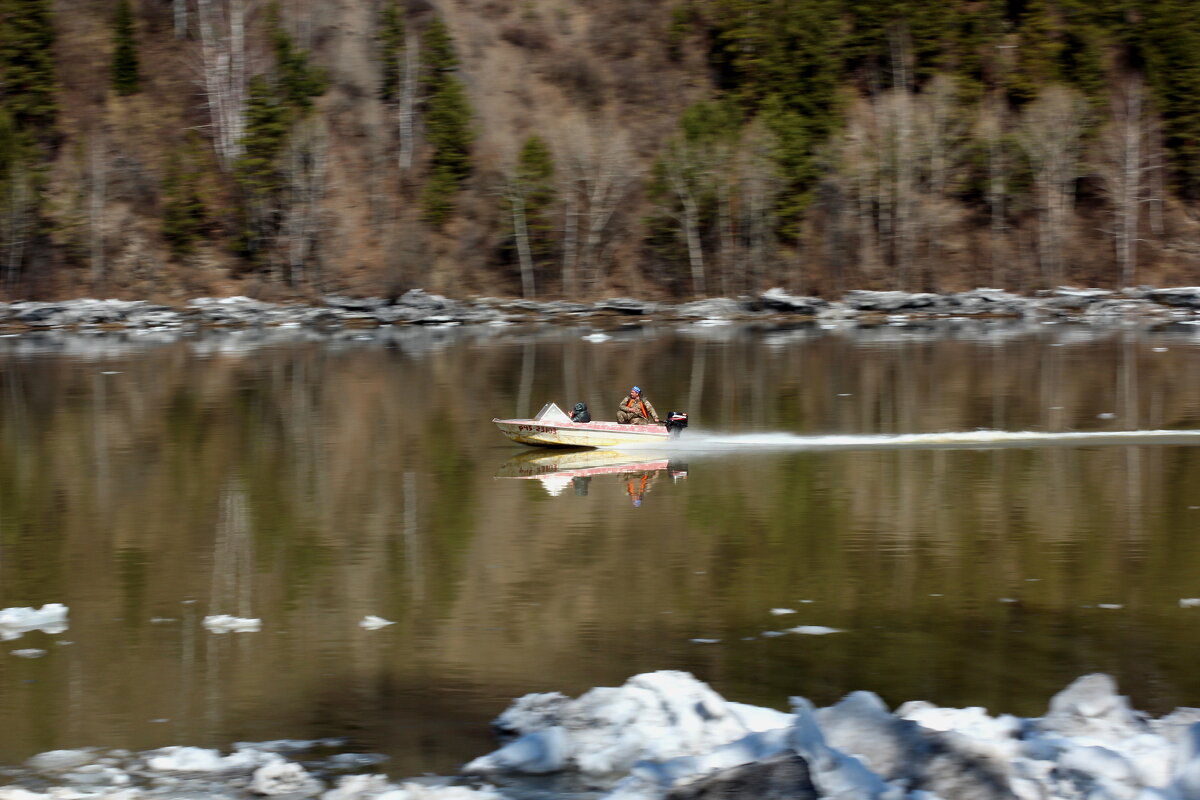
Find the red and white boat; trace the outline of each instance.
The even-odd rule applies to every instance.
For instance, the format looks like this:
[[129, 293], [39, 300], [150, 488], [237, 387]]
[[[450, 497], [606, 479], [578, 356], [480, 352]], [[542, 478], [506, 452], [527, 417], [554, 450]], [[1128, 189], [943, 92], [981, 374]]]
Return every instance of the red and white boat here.
[[556, 447], [606, 447], [662, 443], [675, 435], [687, 425], [687, 415], [679, 412], [670, 412], [666, 423], [643, 425], [621, 424], [609, 421], [575, 422], [552, 401], [546, 404], [532, 419], [492, 419], [503, 434], [514, 441], [533, 446]]

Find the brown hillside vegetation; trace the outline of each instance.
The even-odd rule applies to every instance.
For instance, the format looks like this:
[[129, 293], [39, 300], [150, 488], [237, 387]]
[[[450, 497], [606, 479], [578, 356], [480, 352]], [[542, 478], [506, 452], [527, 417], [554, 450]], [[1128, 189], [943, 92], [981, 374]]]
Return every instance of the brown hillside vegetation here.
[[[987, 80], [971, 89], [954, 68], [924, 69], [906, 22], [892, 23], [879, 58], [853, 61], [829, 106], [832, 122], [778, 116], [718, 54], [741, 0], [133, 0], [138, 90], [122, 97], [113, 87], [114, 0], [9, 0], [16, 7], [48, 2], [53, 11], [56, 121], [36, 131], [40, 164], [0, 180], [11, 215], [0, 230], [4, 295], [9, 298], [93, 295], [174, 300], [204, 294], [306, 299], [325, 293], [395, 295], [415, 286], [443, 294], [589, 298], [606, 295], [679, 296], [730, 294], [775, 286], [826, 295], [857, 287], [945, 291], [984, 285], [1022, 291], [1069, 283], [1113, 286], [1193, 283], [1200, 258], [1200, 227], [1193, 206], [1174, 185], [1154, 92], [1114, 44], [1099, 62], [1107, 83], [1088, 95], [1067, 80], [1045, 82], [1033, 97]], [[790, 132], [807, 125], [802, 156], [787, 152]], [[303, 95], [288, 88], [307, 74], [323, 78]], [[387, 44], [390, 8], [403, 23], [396, 43]], [[443, 25], [454, 63], [436, 60]], [[454, 98], [461, 88], [470, 117], [465, 127]], [[400, 76], [392, 90], [383, 89], [387, 68]], [[19, 212], [32, 185], [38, 200]], [[1020, 71], [996, 62], [986, 72]]]

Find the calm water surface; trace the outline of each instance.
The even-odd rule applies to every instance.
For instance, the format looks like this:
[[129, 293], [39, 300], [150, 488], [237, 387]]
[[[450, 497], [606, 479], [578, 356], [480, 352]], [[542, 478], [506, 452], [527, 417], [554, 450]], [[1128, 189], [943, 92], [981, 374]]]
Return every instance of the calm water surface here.
[[[582, 339], [590, 330], [387, 329], [322, 336], [275, 331], [172, 336], [23, 336], [0, 339], [0, 607], [68, 604], [71, 628], [62, 634], [28, 633], [0, 648], [0, 765], [49, 749], [88, 746], [146, 749], [172, 743], [227, 748], [237, 741], [348, 736], [350, 749], [386, 753], [393, 776], [447, 771], [494, 746], [487, 723], [515, 697], [530, 691], [580, 692], [652, 669], [688, 669], [730, 699], [785, 708], [789, 694], [828, 704], [851, 690], [872, 689], [893, 705], [911, 699], [1038, 716], [1052, 694], [1086, 671], [1110, 671], [1137, 707], [1156, 713], [1200, 702], [1200, 608], [1180, 608], [1179, 599], [1200, 597], [1200, 448], [1187, 440], [945, 447], [931, 440], [881, 448], [862, 436], [985, 430], [1042, 432], [1200, 429], [1200, 328], [1183, 325], [1147, 330], [992, 322], [860, 329], [628, 328], [599, 343]], [[688, 410], [694, 426], [678, 448], [589, 461], [581, 456], [545, 457], [502, 439], [489, 419], [530, 414], [547, 401], [588, 401], [597, 417], [612, 417], [621, 394], [636, 381], [660, 410]], [[210, 634], [200, 622], [218, 612], [262, 619], [260, 633]], [[802, 624], [838, 628], [837, 634], [763, 636]], [[369, 613], [396, 623], [370, 632], [357, 625]], [[48, 651], [36, 660], [10, 655], [28, 647]]]

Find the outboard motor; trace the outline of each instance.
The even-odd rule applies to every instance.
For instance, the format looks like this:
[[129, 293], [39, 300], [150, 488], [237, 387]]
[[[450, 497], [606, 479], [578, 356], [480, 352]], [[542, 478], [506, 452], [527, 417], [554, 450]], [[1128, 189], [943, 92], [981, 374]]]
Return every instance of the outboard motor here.
[[665, 422], [665, 427], [671, 438], [677, 438], [688, 425], [688, 415], [684, 412], [671, 411], [666, 415]]

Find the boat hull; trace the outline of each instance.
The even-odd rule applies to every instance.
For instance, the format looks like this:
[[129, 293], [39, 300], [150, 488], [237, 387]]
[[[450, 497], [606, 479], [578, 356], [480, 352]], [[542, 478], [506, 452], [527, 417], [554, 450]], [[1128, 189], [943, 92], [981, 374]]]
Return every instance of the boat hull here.
[[534, 419], [492, 419], [502, 433], [513, 441], [531, 446], [550, 447], [607, 447], [658, 443], [667, 441], [670, 436], [664, 427], [657, 425], [623, 425], [613, 422], [594, 422], [586, 423], [556, 422]]

